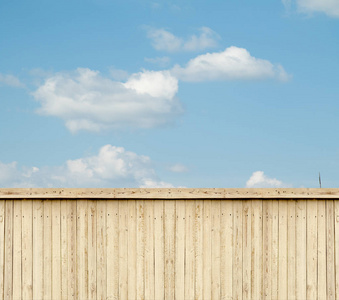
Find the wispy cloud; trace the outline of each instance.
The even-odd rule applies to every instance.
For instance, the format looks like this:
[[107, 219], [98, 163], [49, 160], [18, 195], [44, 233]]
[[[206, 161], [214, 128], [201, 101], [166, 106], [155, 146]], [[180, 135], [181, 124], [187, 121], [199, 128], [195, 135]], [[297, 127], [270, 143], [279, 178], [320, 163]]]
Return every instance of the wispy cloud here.
[[178, 80], [167, 71], [143, 71], [131, 75], [126, 82], [115, 81], [105, 77], [101, 76], [99, 72], [88, 69], [80, 68], [73, 72], [58, 73], [46, 79], [44, 83], [32, 94], [41, 106], [38, 112], [44, 115], [56, 116], [64, 120], [67, 127], [72, 133], [80, 130], [97, 131], [112, 128], [152, 128], [173, 122], [174, 118], [182, 112], [180, 102], [175, 96], [178, 90]]
[[267, 60], [256, 58], [250, 55], [250, 53], [245, 49], [232, 46], [221, 52], [217, 52], [200, 55], [190, 60], [185, 67], [177, 65], [172, 69], [172, 74], [182, 81], [201, 81], [224, 80], [248, 80], [255, 79], [276, 78], [283, 81], [288, 80], [289, 76], [281, 65], [273, 64]]
[[149, 27], [147, 30], [147, 36], [151, 41], [152, 45], [156, 50], [169, 52], [190, 51], [199, 51], [204, 50], [210, 48], [216, 47], [218, 43], [219, 35], [215, 33], [211, 28], [205, 27], [200, 28], [200, 35], [191, 35], [190, 37], [186, 38], [177, 37], [172, 33], [164, 29], [160, 29]]
[[286, 186], [283, 182], [275, 178], [271, 178], [265, 175], [263, 171], [258, 171], [254, 172], [246, 183], [246, 188], [275, 188], [282, 187]]
[[306, 13], [311, 13], [318, 12], [327, 14], [328, 16], [335, 17], [339, 17], [339, 1], [337, 0], [282, 0], [283, 3], [287, 9], [291, 9], [292, 3], [294, 4], [295, 3], [299, 12]]
[[177, 163], [179, 164], [175, 164], [169, 167], [169, 169], [171, 172], [178, 173], [183, 173], [188, 172], [188, 168], [185, 165], [181, 164]]
[[150, 187], [173, 187], [172, 184], [161, 181], [152, 167], [152, 162], [149, 157], [128, 151], [121, 147], [117, 147], [110, 145], [104, 145], [96, 155], [66, 161], [63, 165], [55, 167], [46, 166], [41, 168], [33, 167], [19, 167], [17, 162], [13, 162], [7, 164], [0, 162], [0, 187]]
[[0, 73], [0, 85], [4, 85], [12, 87], [21, 88], [23, 88], [25, 85], [16, 77], [12, 75], [4, 74]]
[[150, 58], [144, 58], [145, 61], [152, 64], [156, 65], [163, 68], [168, 66], [170, 62], [170, 58], [166, 56], [162, 57]]

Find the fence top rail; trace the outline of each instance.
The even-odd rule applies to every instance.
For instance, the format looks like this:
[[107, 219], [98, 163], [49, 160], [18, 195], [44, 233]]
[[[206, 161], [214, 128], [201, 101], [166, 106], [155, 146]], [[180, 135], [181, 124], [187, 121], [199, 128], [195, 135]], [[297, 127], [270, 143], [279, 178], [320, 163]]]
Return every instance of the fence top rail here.
[[218, 188], [167, 188], [106, 188], [102, 189], [98, 188], [59, 188], [55, 189], [51, 188], [0, 188], [0, 199], [79, 199], [339, 199], [339, 188], [282, 188]]

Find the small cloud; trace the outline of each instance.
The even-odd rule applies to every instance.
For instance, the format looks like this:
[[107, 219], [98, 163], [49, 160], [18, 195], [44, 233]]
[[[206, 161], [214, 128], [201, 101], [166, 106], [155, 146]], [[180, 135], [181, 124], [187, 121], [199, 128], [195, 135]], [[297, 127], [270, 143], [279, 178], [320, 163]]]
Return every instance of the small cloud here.
[[337, 0], [282, 0], [282, 2], [286, 8], [287, 10], [291, 9], [292, 4], [296, 4], [297, 10], [302, 13], [323, 13], [327, 14], [328, 16], [338, 18], [339, 16], [339, 1]]
[[285, 185], [284, 185], [282, 181], [278, 180], [275, 178], [269, 178], [269, 177], [265, 175], [263, 171], [255, 171], [250, 178], [246, 183], [246, 188], [277, 188], [287, 186]]
[[129, 73], [127, 71], [119, 69], [117, 69], [113, 67], [112, 66], [109, 70], [110, 75], [113, 79], [118, 81], [127, 80], [129, 76]]
[[18, 88], [22, 88], [26, 86], [16, 77], [12, 75], [4, 74], [0, 73], [0, 85], [2, 84], [8, 86]]
[[181, 164], [177, 164], [173, 165], [168, 169], [172, 172], [177, 173], [181, 173], [188, 172], [188, 168], [185, 166]]
[[170, 62], [170, 58], [166, 56], [162, 57], [150, 58], [144, 58], [145, 61], [152, 64], [156, 65], [160, 67], [164, 67], [163, 68], [168, 66]]
[[230, 80], [252, 80], [270, 78], [277, 78], [278, 80], [285, 81], [291, 78], [280, 64], [272, 64], [270, 61], [254, 57], [245, 49], [232, 46], [223, 51], [200, 55], [190, 60], [185, 67], [177, 65], [171, 70], [172, 74], [182, 81], [195, 81]]
[[217, 34], [211, 29], [207, 27], [203, 27], [199, 29], [200, 33], [199, 35], [193, 35], [187, 38], [181, 38], [176, 36], [170, 32], [164, 29], [160, 29], [149, 27], [147, 29], [147, 36], [151, 41], [153, 46], [156, 50], [169, 52], [190, 51], [199, 51], [204, 50], [208, 48], [212, 48], [217, 46], [217, 40], [220, 39], [219, 35]]

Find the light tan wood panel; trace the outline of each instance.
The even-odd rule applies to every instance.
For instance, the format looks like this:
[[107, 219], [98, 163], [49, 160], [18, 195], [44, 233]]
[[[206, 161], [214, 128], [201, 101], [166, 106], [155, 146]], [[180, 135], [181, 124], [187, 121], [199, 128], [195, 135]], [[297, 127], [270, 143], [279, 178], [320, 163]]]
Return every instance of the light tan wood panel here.
[[278, 289], [279, 285], [278, 281], [279, 273], [279, 201], [277, 200], [273, 200], [272, 203], [272, 242], [271, 265], [271, 272], [272, 276], [271, 281], [271, 291], [272, 299], [278, 299]]
[[271, 295], [272, 287], [272, 274], [271, 270], [272, 238], [272, 200], [263, 201], [263, 299], [272, 299], [272, 293]]
[[76, 289], [77, 268], [76, 245], [76, 224], [77, 220], [76, 219], [77, 205], [76, 201], [68, 200], [67, 203], [67, 222], [68, 256], [68, 269], [67, 267], [68, 275], [68, 285], [67, 289], [68, 293], [68, 299], [76, 299], [77, 292]]
[[306, 200], [298, 200], [296, 203], [296, 299], [306, 299], [306, 267], [307, 269], [306, 260], [307, 256], [306, 251], [306, 215], [307, 217], [306, 210]]
[[44, 203], [44, 259], [44, 276], [43, 285], [44, 295], [44, 299], [52, 299], [52, 225], [51, 221], [52, 217], [51, 208], [51, 200], [45, 200]]
[[14, 200], [6, 200], [5, 209], [5, 234], [4, 238], [5, 242], [4, 265], [4, 299], [12, 299], [13, 293], [13, 210]]
[[165, 276], [164, 280], [165, 284], [165, 299], [174, 299], [175, 294], [174, 289], [175, 291], [175, 200], [164, 200], [164, 216], [165, 214], [164, 223], [164, 236], [165, 240], [164, 244], [165, 260]]
[[120, 200], [119, 203], [119, 299], [128, 299], [128, 223], [129, 219], [128, 210], [128, 200]]
[[144, 204], [145, 226], [145, 266], [144, 270], [145, 284], [145, 299], [155, 299], [155, 289], [154, 282], [155, 284], [154, 267], [154, 200], [145, 200]]
[[288, 200], [288, 213], [287, 218], [288, 216], [287, 225], [288, 223], [287, 241], [288, 255], [287, 253], [288, 261], [287, 283], [288, 285], [288, 299], [292, 300], [296, 299], [296, 232], [295, 227], [296, 221], [295, 200]]
[[88, 200], [87, 207], [88, 205], [88, 299], [96, 299], [97, 293], [97, 280], [96, 261], [97, 229], [97, 201], [93, 200]]
[[61, 218], [61, 205], [60, 200], [52, 200], [52, 209], [51, 207], [52, 215], [51, 213], [52, 221], [52, 243], [51, 241], [52, 249], [52, 299], [61, 299], [61, 292], [62, 288], [61, 281]]
[[195, 266], [195, 300], [203, 299], [203, 251], [204, 253], [203, 244], [203, 210], [204, 206], [203, 204], [204, 200], [195, 200], [195, 210], [194, 231], [194, 235], [195, 261], [196, 259]]
[[252, 204], [252, 200], [243, 200], [243, 230], [242, 229], [243, 236], [243, 253], [242, 251], [243, 259], [242, 279], [243, 283], [243, 300], [251, 300], [251, 272], [252, 268], [251, 267], [252, 239], [251, 234]]
[[106, 258], [107, 252], [107, 234], [106, 227], [107, 229], [106, 218], [107, 213], [106, 210], [106, 200], [98, 200], [97, 203], [97, 251], [96, 249], [97, 256], [97, 260], [96, 264], [97, 268], [97, 299], [104, 300], [107, 296], [107, 275], [106, 270], [107, 256]]
[[232, 268], [233, 272], [232, 281], [233, 286], [232, 287], [233, 295], [232, 299], [237, 300], [242, 300], [242, 284], [243, 286], [242, 277], [242, 270], [243, 266], [242, 255], [242, 234], [243, 236], [242, 227], [242, 201], [237, 200], [233, 202], [233, 244], [232, 242], [233, 248], [233, 252], [232, 256], [233, 258], [232, 262], [233, 264]]
[[14, 200], [14, 204], [13, 206], [14, 210], [13, 215], [13, 293], [12, 295], [13, 299], [22, 299], [22, 266], [21, 262], [22, 252], [22, 200]]
[[163, 200], [159, 200], [154, 202], [154, 252], [155, 260], [154, 264], [155, 280], [155, 299], [164, 299], [165, 295], [164, 274], [164, 267], [165, 269], [164, 260], [164, 218], [164, 205]]
[[61, 258], [61, 299], [63, 300], [67, 300], [68, 298], [68, 217], [67, 204], [67, 200], [61, 200], [60, 207], [60, 238], [61, 248], [60, 252]]
[[318, 256], [317, 263], [318, 261], [317, 270], [317, 295], [318, 299], [326, 299], [326, 209], [325, 205], [326, 205], [325, 201], [318, 201], [317, 206], [317, 220], [316, 218], [317, 224], [317, 258]]
[[327, 299], [335, 299], [335, 225], [334, 221], [335, 219], [334, 204], [334, 200], [326, 200], [326, 222], [327, 220], [326, 229], [326, 245], [327, 273]]
[[5, 263], [4, 265], [4, 260], [5, 238], [4, 240], [5, 234], [5, 200], [0, 200], [0, 299], [4, 298], [4, 274], [4, 269]]
[[186, 241], [185, 272], [185, 299], [194, 299], [195, 291], [195, 260], [194, 237], [194, 231], [195, 209], [195, 200], [187, 200], [186, 203]]
[[339, 200], [335, 200], [334, 203], [335, 231], [335, 276], [336, 280], [335, 283], [336, 296], [335, 294], [336, 299], [339, 299]]
[[145, 226], [144, 202], [145, 200], [136, 200], [136, 224], [137, 230], [136, 235], [137, 233], [136, 240], [136, 274], [137, 278], [136, 285], [136, 299], [144, 299], [145, 289], [145, 279], [144, 275], [145, 265]]
[[[211, 235], [212, 222], [211, 218], [212, 202], [211, 200], [204, 200], [203, 225], [203, 299], [210, 299], [212, 294], [211, 286], [212, 280], [212, 240]], [[181, 299], [178, 296], [177, 299]], [[183, 235], [184, 237], [184, 232]]]
[[[212, 266], [211, 272], [212, 280], [211, 284], [212, 288], [212, 295], [211, 299], [220, 299], [220, 273], [221, 271], [220, 262], [221, 264], [220, 255], [221, 250], [220, 245], [220, 228], [221, 224], [220, 220], [221, 210], [221, 200], [217, 200], [213, 201], [211, 209], [211, 226], [212, 230], [211, 235], [212, 249], [211, 253], [212, 255], [211, 259], [212, 261], [211, 268]], [[188, 233], [186, 226], [186, 237]], [[185, 280], [185, 286], [187, 284]], [[188, 236], [186, 239], [187, 240]]]

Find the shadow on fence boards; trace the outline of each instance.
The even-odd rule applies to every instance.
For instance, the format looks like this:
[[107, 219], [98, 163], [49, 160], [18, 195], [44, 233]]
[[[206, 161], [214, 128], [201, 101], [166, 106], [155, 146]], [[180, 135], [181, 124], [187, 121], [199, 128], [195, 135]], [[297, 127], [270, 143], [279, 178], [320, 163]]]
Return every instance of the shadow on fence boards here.
[[219, 299], [339, 299], [339, 189], [0, 189], [0, 299]]

